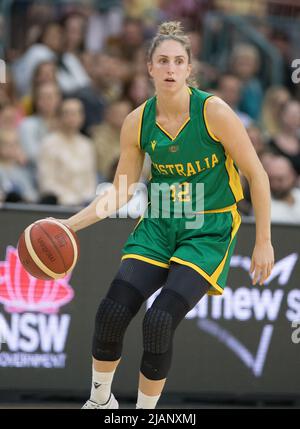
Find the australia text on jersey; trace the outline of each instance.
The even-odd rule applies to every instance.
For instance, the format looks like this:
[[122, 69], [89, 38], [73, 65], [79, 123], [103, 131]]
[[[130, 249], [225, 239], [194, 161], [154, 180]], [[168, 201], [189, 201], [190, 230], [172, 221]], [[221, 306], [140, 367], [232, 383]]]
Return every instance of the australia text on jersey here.
[[173, 175], [186, 176], [188, 177], [193, 175], [198, 174], [206, 170], [214, 167], [219, 161], [216, 154], [214, 152], [210, 157], [206, 157], [202, 160], [197, 160], [193, 162], [170, 164], [158, 164], [154, 162], [152, 164], [155, 169], [162, 175], [168, 175], [166, 174]]

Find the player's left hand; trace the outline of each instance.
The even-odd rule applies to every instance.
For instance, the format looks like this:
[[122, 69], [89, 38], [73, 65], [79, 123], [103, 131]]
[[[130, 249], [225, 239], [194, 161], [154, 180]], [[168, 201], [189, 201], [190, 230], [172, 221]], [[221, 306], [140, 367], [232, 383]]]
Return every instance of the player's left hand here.
[[270, 275], [274, 264], [274, 250], [270, 240], [260, 243], [256, 243], [253, 251], [251, 263], [250, 272], [253, 276], [252, 284], [255, 285], [259, 280], [259, 285], [262, 285], [265, 281]]

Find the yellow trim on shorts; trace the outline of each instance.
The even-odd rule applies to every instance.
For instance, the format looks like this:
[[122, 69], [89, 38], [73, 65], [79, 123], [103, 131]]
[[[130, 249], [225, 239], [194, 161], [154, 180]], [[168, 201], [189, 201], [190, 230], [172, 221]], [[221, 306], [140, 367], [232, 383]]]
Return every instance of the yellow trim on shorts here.
[[154, 260], [150, 258], [146, 257], [136, 254], [126, 254], [120, 259], [122, 260], [131, 258], [140, 260], [163, 268], [168, 268], [169, 270], [169, 264], [164, 263]]
[[142, 125], [144, 113], [145, 108], [147, 101], [145, 101], [143, 106], [142, 109], [140, 116], [139, 122], [138, 135], [138, 145], [140, 149], [142, 149], [141, 144], [141, 135]]
[[217, 284], [212, 277], [208, 275], [208, 274], [195, 264], [185, 260], [183, 260], [177, 257], [171, 257], [170, 262], [173, 261], [180, 264], [187, 266], [193, 269], [197, 272], [209, 282], [216, 290], [210, 291], [208, 291], [208, 295], [222, 295], [223, 293], [223, 289], [218, 285]]
[[241, 217], [238, 212], [238, 210], [232, 210], [232, 215], [233, 219], [232, 224], [232, 228], [230, 241], [226, 252], [224, 256], [224, 257], [219, 265], [212, 275], [212, 280], [216, 283], [224, 267], [228, 254], [231, 245], [234, 238], [235, 237], [241, 223]]
[[213, 97], [213, 95], [211, 95], [204, 101], [203, 108], [203, 115], [206, 128], [209, 135], [214, 141], [219, 142], [221, 141], [213, 134], [213, 133], [210, 128], [208, 124], [206, 113], [206, 104], [209, 99]]

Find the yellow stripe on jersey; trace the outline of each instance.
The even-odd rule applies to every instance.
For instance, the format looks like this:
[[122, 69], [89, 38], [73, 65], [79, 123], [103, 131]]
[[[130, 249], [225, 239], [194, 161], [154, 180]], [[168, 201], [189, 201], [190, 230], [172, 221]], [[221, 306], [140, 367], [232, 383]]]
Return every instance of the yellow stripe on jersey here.
[[229, 178], [229, 185], [234, 196], [236, 201], [237, 202], [244, 198], [243, 193], [242, 187], [240, 182], [240, 178], [238, 173], [235, 167], [232, 159], [229, 154], [225, 151], [226, 159], [225, 165]]
[[174, 140], [173, 136], [170, 135], [157, 121], [156, 124], [171, 140]]
[[203, 115], [206, 128], [210, 137], [217, 142], [221, 142], [220, 141], [213, 133], [210, 128], [208, 124], [206, 113], [206, 104], [209, 99], [214, 96], [210, 96], [204, 101], [203, 110]]
[[157, 121], [156, 124], [172, 141], [174, 141], [186, 125], [190, 120], [190, 117], [187, 118], [187, 119], [182, 125], [177, 132], [174, 138], [170, 133], [168, 133]]
[[139, 122], [138, 135], [138, 145], [140, 149], [142, 149], [141, 144], [141, 135], [142, 125], [144, 113], [145, 108], [147, 101], [143, 104], [143, 108], [142, 106]]

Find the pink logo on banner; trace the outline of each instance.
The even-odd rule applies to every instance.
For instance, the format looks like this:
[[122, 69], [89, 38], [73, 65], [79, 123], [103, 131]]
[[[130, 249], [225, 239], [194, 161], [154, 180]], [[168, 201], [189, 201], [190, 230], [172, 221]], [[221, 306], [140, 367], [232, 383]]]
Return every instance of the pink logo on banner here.
[[69, 273], [64, 279], [54, 280], [43, 280], [37, 279], [26, 272], [21, 263], [18, 257], [17, 249], [9, 245], [6, 250], [6, 261], [0, 261], [0, 301], [4, 306], [5, 310], [10, 313], [18, 313], [28, 311], [35, 311], [48, 314], [57, 313], [59, 308], [72, 300], [74, 296], [74, 291], [68, 283], [71, 276]]

